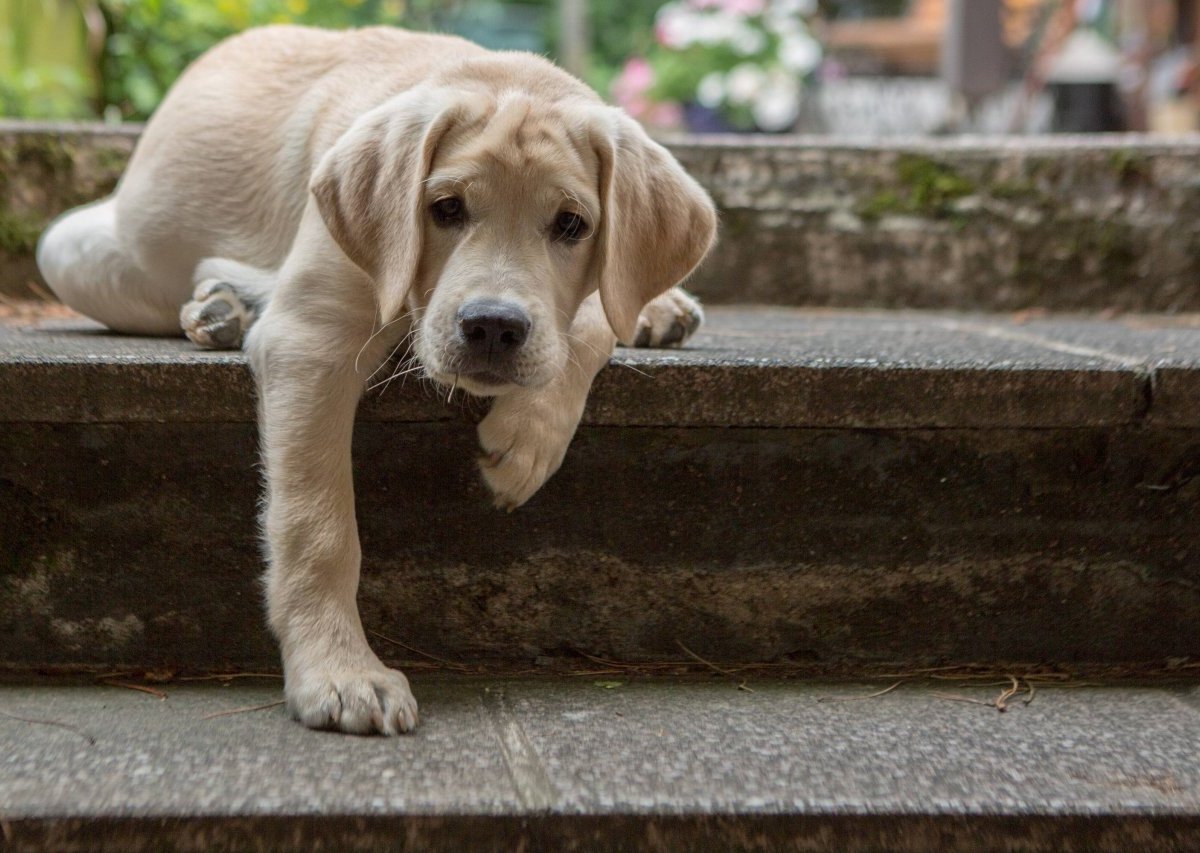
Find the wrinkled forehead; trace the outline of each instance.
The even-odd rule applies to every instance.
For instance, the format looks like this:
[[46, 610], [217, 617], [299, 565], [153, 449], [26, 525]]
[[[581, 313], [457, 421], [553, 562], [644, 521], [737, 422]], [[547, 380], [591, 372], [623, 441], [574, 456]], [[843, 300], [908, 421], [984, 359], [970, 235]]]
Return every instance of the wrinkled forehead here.
[[444, 185], [450, 192], [467, 187], [501, 201], [519, 196], [559, 194], [574, 198], [594, 213], [598, 213], [599, 163], [583, 122], [570, 117], [567, 110], [552, 109], [522, 97], [513, 97], [499, 102], [494, 111], [462, 124], [448, 132], [435, 154], [428, 183], [433, 189]]

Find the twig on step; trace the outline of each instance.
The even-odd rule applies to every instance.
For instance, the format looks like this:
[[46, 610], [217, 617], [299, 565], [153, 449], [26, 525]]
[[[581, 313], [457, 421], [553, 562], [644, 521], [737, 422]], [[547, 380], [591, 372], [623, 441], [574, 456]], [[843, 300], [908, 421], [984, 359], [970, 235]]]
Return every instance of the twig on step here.
[[207, 714], [200, 719], [207, 720], [222, 717], [265, 710], [285, 704], [286, 700], [280, 700], [255, 706], [248, 706]]
[[151, 695], [161, 700], [167, 700], [168, 694], [163, 691], [148, 686], [110, 680], [105, 680], [101, 682], [108, 686], [118, 687], [141, 692]]
[[833, 702], [846, 702], [861, 701], [876, 698], [887, 694], [895, 690], [900, 686], [906, 682], [903, 678], [888, 687], [863, 696], [822, 697], [817, 698], [818, 703]]
[[452, 668], [464, 671], [470, 670], [469, 666], [442, 658], [421, 650], [383, 634], [374, 630], [370, 630], [371, 634], [387, 642], [405, 649], [413, 653]]
[[731, 676], [735, 673], [723, 668], [710, 661], [703, 658], [691, 650], [685, 645], [680, 640], [676, 639], [676, 643], [683, 652], [697, 661], [720, 674], [727, 676]]
[[949, 701], [954, 701], [985, 706], [995, 708], [994, 702], [984, 701], [970, 697], [960, 696], [952, 694], [939, 693], [932, 694], [937, 698]]
[[993, 703], [998, 711], [1002, 713], [1006, 712], [1008, 701], [1020, 691], [1020, 683], [1017, 677], [1010, 675], [1011, 685], [1004, 690], [994, 701]]
[[0, 711], [0, 716], [10, 719], [31, 724], [51, 726], [61, 728], [72, 732], [83, 738], [91, 745], [95, 745], [96, 738], [79, 728], [73, 725], [54, 720], [31, 718]]

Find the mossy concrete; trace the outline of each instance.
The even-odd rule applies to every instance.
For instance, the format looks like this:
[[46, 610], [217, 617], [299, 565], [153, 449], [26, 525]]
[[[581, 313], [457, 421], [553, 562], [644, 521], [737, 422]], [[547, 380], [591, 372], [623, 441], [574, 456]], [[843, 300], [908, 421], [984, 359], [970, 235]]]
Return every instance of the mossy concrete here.
[[[1200, 657], [1200, 479], [1200, 328], [1141, 317], [1109, 322], [851, 313], [712, 310], [708, 329], [683, 351], [625, 351], [601, 375], [564, 466], [530, 503], [511, 515], [494, 511], [477, 473], [474, 423], [483, 408], [412, 383], [364, 401], [355, 438], [357, 507], [365, 562], [359, 601], [368, 628], [445, 658], [515, 664], [584, 653], [625, 660], [674, 660], [680, 642], [713, 661], [778, 661], [840, 674], [888, 661], [910, 665], [1010, 661], [1114, 664]], [[195, 353], [186, 344], [102, 335], [91, 329], [21, 327], [0, 337], [0, 437], [0, 663], [29, 668], [47, 665], [167, 666], [206, 669], [276, 666], [276, 650], [262, 622], [256, 514], [259, 490], [252, 388], [241, 354]]]
[[[1200, 306], [1200, 138], [1123, 137], [977, 139], [869, 144], [809, 138], [687, 137], [666, 140], [677, 156], [713, 195], [723, 215], [720, 248], [692, 279], [692, 287], [710, 302], [918, 308], [1200, 311]], [[111, 192], [135, 143], [140, 128], [0, 122], [0, 291], [25, 293], [36, 278], [31, 252], [38, 231], [58, 212]]]
[[63, 211], [102, 197], [113, 191], [124, 169], [140, 131], [139, 127], [110, 127], [86, 124], [39, 124], [0, 120], [0, 292], [16, 296], [40, 295], [45, 292], [33, 259], [37, 240], [48, 222]]
[[694, 289], [711, 300], [779, 304], [1015, 310], [1020, 309], [1182, 311], [1200, 308], [1200, 164], [1200, 139], [1169, 141], [1132, 137], [986, 139], [860, 145], [834, 140], [678, 140], [672, 149], [712, 192], [723, 213], [722, 244], [693, 280]]

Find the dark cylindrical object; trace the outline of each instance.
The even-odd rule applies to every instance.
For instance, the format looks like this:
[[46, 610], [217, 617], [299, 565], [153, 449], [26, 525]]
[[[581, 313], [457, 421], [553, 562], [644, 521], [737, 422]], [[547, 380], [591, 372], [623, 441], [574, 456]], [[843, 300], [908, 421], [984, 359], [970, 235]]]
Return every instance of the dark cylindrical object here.
[[1082, 82], [1050, 84], [1049, 90], [1053, 98], [1054, 110], [1052, 124], [1053, 133], [1085, 133], [1118, 132], [1126, 129], [1119, 95], [1115, 84], [1108, 82], [1082, 83]]

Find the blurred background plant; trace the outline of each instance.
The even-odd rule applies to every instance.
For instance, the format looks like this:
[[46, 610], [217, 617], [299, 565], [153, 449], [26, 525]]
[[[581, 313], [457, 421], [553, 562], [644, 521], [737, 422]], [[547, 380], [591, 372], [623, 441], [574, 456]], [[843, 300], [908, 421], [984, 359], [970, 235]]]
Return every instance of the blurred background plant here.
[[809, 25], [819, 10], [817, 0], [673, 0], [657, 11], [654, 46], [645, 55], [630, 58], [612, 88], [616, 101], [630, 113], [652, 125], [670, 127], [686, 124], [694, 129], [719, 130], [729, 129], [777, 132], [793, 128], [800, 114], [806, 87], [822, 60], [822, 50]]
[[73, 5], [37, 0], [0, 0], [0, 115], [55, 118], [85, 116], [89, 114], [90, 76], [85, 41], [85, 23]]
[[[283, 21], [332, 27], [385, 24], [457, 33], [494, 48], [522, 49], [550, 55], [651, 126], [702, 130], [799, 130], [874, 136], [937, 132], [1030, 132], [1102, 129], [1196, 130], [1200, 121], [1200, 0], [0, 0], [0, 117], [145, 120], [187, 64], [217, 40], [251, 26]], [[1102, 79], [1082, 81], [1080, 68], [1103, 71]]]
[[[0, 116], [49, 118], [105, 118], [109, 120], [145, 120], [186, 65], [219, 39], [252, 26], [287, 22], [337, 28], [382, 24], [457, 33], [495, 48], [529, 50], [554, 56], [560, 55], [562, 3], [550, 0], [511, 3], [498, 0], [0, 0]], [[584, 63], [577, 70], [600, 91], [605, 91], [627, 57], [651, 46], [655, 11], [662, 0], [603, 0], [586, 4], [585, 21], [589, 44]]]
[[430, 26], [436, 0], [177, 0], [0, 0], [0, 57], [0, 100], [4, 114], [46, 117], [104, 117], [110, 120], [142, 120], [151, 113], [173, 81], [192, 60], [218, 40], [246, 28], [271, 23], [300, 23], [339, 28], [391, 21]]

